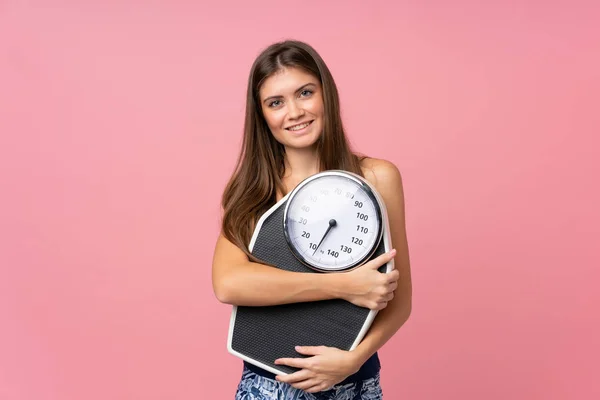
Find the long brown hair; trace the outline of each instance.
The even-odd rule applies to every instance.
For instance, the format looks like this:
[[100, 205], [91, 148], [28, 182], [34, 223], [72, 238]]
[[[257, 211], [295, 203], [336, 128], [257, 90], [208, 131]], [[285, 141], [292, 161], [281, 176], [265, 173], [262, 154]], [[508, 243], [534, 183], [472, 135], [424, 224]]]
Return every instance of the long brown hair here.
[[276, 202], [277, 192], [285, 194], [282, 179], [285, 169], [284, 159], [286, 150], [272, 135], [263, 116], [259, 96], [260, 87], [266, 79], [283, 68], [290, 67], [299, 68], [312, 75], [320, 81], [322, 88], [324, 108], [323, 132], [317, 142], [317, 151], [320, 171], [335, 169], [350, 171], [363, 176], [360, 166], [361, 158], [352, 152], [345, 134], [340, 114], [339, 95], [333, 78], [325, 63], [316, 51], [306, 43], [292, 40], [271, 44], [255, 59], [250, 72], [248, 82], [243, 142], [234, 172], [224, 191], [222, 198], [223, 215], [222, 230], [225, 237], [245, 252], [252, 260], [256, 259], [249, 253], [248, 245], [259, 217]]

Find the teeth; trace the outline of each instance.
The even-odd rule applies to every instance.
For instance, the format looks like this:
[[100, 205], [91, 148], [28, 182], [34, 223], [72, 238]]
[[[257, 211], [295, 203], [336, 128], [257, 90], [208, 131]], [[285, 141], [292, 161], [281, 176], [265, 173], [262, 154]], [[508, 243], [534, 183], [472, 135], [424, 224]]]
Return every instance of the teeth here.
[[302, 129], [308, 126], [310, 124], [308, 123], [303, 123], [305, 124], [298, 125], [288, 128], [288, 130], [294, 131]]

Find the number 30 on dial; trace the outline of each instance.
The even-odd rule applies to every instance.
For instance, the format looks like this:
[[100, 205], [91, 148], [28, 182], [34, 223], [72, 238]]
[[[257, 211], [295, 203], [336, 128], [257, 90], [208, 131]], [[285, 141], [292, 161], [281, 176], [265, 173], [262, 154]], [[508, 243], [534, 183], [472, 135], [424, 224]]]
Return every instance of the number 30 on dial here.
[[292, 252], [298, 259], [309, 267], [322, 272], [346, 271], [359, 266], [368, 260], [378, 247], [383, 231], [383, 215], [385, 207], [380, 197], [372, 186], [360, 176], [344, 171], [335, 170], [318, 173], [302, 181], [289, 195], [284, 212], [284, 234]]

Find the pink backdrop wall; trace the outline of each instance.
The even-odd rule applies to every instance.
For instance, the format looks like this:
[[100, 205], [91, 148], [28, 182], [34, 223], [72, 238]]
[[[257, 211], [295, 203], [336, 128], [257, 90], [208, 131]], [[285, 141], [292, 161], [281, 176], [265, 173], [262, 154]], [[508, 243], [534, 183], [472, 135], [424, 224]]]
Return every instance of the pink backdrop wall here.
[[378, 1], [230, 2], [137, 2], [15, 1], [0, 1], [0, 400], [232, 399], [242, 363], [225, 351], [230, 308], [214, 300], [210, 280], [212, 251], [219, 225], [219, 197], [237, 155], [242, 127], [245, 85], [251, 61], [263, 47], [278, 39], [297, 38], [313, 44], [330, 65], [341, 91], [344, 120], [353, 145], [364, 153], [394, 161], [404, 174], [414, 285], [414, 312], [408, 323], [381, 352], [385, 399], [598, 399], [599, 317], [599, 132], [600, 54], [599, 7], [591, 1], [510, 2]]

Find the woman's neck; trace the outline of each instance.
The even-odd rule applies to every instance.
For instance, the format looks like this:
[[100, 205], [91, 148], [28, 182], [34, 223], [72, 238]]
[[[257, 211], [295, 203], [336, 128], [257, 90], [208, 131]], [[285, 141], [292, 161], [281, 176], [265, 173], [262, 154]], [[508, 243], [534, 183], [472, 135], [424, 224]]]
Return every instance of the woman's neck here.
[[[285, 169], [284, 180], [290, 182], [294, 186], [306, 178], [319, 172], [319, 159], [315, 148], [305, 149], [300, 149], [286, 148], [285, 163]], [[293, 188], [287, 188], [290, 190]]]

